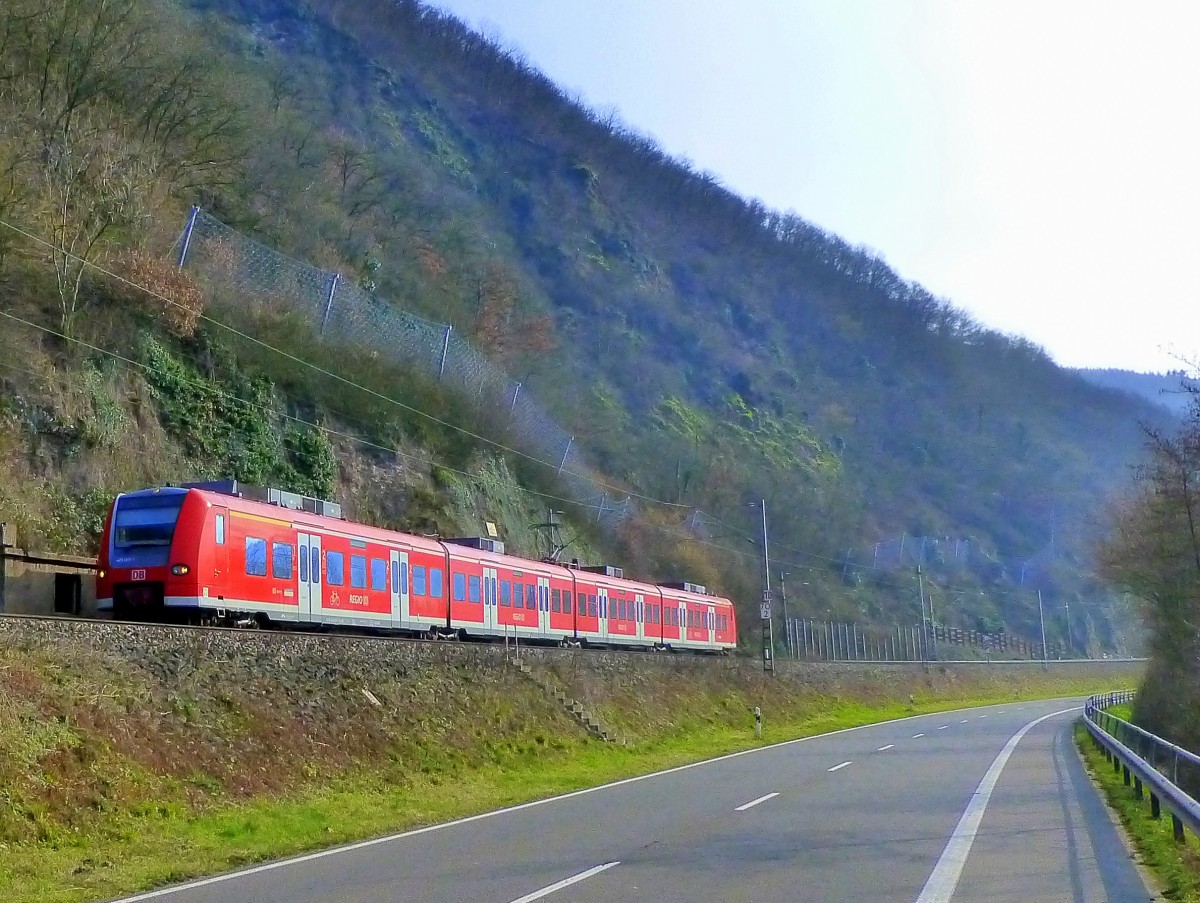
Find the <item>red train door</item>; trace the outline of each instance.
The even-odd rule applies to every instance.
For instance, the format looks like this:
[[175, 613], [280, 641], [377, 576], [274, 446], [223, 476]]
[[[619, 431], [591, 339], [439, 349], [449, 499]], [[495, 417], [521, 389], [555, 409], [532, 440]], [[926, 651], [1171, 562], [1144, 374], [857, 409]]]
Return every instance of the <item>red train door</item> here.
[[298, 573], [299, 580], [298, 593], [298, 616], [301, 621], [314, 620], [314, 615], [319, 613], [322, 602], [321, 536], [298, 533], [300, 566]]
[[226, 539], [226, 535], [229, 523], [228, 510], [222, 507], [214, 507], [214, 534], [215, 542], [213, 548], [213, 573], [211, 578], [212, 590], [219, 598], [223, 598], [228, 577], [228, 557]]

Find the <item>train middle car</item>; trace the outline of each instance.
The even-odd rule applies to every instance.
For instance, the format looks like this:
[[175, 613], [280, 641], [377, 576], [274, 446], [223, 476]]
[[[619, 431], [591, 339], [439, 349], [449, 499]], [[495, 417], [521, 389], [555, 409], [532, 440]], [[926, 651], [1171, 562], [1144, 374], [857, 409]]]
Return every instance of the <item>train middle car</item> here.
[[486, 542], [466, 544], [390, 531], [205, 488], [159, 488], [124, 494], [115, 499], [103, 533], [97, 589], [98, 606], [119, 618], [210, 619], [369, 628], [419, 634], [626, 647], [724, 652], [737, 646], [736, 622], [732, 602], [687, 584], [655, 585], [626, 579], [613, 568], [584, 568], [521, 558], [488, 549]]

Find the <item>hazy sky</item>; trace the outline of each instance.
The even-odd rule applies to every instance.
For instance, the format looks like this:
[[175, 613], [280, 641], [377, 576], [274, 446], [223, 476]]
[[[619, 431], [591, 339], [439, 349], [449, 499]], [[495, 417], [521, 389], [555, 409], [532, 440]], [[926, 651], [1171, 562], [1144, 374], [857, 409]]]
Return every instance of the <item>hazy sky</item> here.
[[883, 256], [904, 278], [916, 280], [993, 328], [1025, 336], [1042, 345], [1063, 365], [1165, 370], [1200, 357], [1200, 101], [1200, 4], [1193, 2], [1116, 3], [1099, 0], [609, 0], [435, 0], [435, 4], [524, 53], [540, 70], [596, 108], [615, 107], [628, 124], [657, 138], [666, 150], [716, 174], [729, 189], [799, 215]]

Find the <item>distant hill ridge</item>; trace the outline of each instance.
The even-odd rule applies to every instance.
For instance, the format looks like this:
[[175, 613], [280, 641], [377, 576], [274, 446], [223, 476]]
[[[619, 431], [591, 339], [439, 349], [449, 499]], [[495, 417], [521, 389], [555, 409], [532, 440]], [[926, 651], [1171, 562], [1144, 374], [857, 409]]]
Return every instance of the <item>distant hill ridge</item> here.
[[1074, 371], [1085, 379], [1097, 385], [1118, 390], [1144, 398], [1180, 416], [1186, 415], [1194, 393], [1200, 392], [1200, 380], [1190, 378], [1184, 370], [1171, 371], [1166, 373], [1146, 373], [1114, 368], [1079, 368]]

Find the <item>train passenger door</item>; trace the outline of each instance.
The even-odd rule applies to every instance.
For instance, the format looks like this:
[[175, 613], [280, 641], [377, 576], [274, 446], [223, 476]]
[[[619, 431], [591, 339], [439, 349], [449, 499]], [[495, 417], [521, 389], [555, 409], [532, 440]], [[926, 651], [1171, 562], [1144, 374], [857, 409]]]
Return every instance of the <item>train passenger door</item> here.
[[483, 621], [484, 629], [489, 632], [494, 632], [498, 624], [498, 593], [497, 572], [495, 568], [483, 567], [483, 592], [484, 612]]
[[213, 573], [211, 581], [214, 592], [218, 597], [223, 598], [228, 577], [228, 557], [227, 534], [229, 523], [228, 509], [222, 507], [214, 507], [214, 518]]
[[634, 609], [633, 616], [635, 627], [635, 636], [639, 639], [644, 639], [646, 634], [644, 623], [645, 607], [643, 594], [635, 594], [632, 602]]
[[311, 621], [319, 613], [322, 602], [321, 545], [321, 536], [298, 533], [299, 561], [298, 616], [301, 621]]
[[541, 635], [548, 636], [550, 632], [550, 582], [548, 577], [538, 577], [538, 630]]
[[410, 619], [410, 608], [408, 564], [408, 553], [391, 550], [391, 614], [393, 627], [405, 626]]
[[608, 610], [609, 602], [606, 589], [601, 586], [598, 590], [599, 597], [598, 618], [598, 628], [599, 636], [602, 641], [606, 641], [609, 635]]

